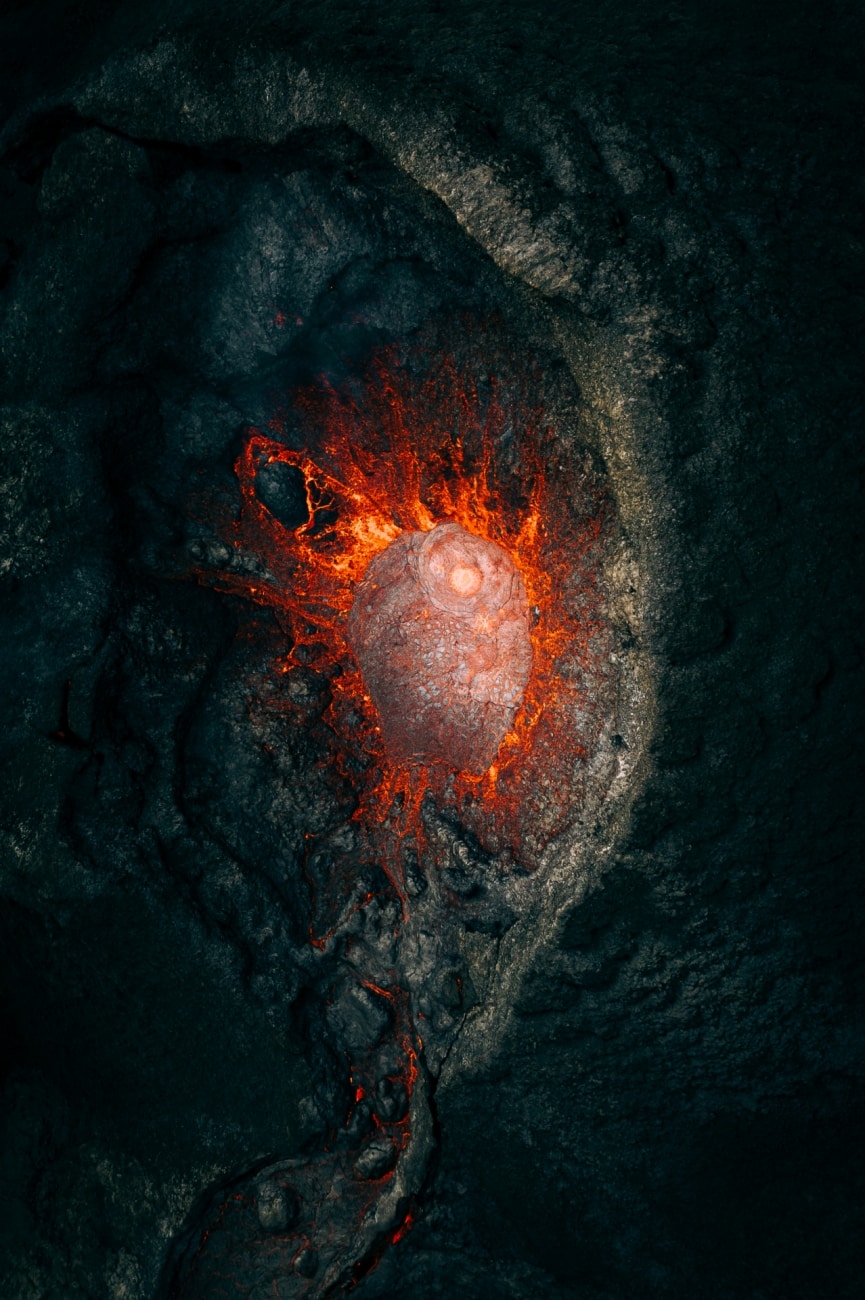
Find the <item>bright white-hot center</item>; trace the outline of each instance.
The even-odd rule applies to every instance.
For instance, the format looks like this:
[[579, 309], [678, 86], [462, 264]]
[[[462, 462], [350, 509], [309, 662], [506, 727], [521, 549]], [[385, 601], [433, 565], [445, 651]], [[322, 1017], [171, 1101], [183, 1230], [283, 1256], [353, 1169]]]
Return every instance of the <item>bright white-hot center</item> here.
[[483, 575], [478, 567], [471, 565], [457, 565], [451, 569], [448, 579], [448, 584], [455, 594], [468, 598], [475, 595], [482, 585]]

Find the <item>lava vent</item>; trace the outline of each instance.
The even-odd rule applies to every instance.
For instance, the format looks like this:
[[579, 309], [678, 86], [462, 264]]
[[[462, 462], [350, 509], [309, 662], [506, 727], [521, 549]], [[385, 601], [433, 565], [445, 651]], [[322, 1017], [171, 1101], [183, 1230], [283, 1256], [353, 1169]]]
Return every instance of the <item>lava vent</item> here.
[[528, 601], [523, 581], [509, 554], [497, 544], [473, 534], [454, 522], [444, 522], [427, 532], [405, 532], [373, 559], [357, 587], [348, 622], [348, 638], [377, 712], [387, 752], [394, 762], [444, 763], [458, 771], [481, 775], [492, 765], [523, 698], [532, 664]]

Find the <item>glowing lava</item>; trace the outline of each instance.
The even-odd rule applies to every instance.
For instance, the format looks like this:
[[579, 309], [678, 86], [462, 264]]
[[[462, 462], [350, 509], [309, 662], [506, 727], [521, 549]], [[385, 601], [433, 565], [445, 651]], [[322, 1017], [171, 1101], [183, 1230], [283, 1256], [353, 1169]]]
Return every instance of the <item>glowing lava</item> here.
[[455, 770], [480, 776], [490, 767], [522, 701], [532, 662], [528, 603], [524, 584], [510, 556], [497, 544], [472, 535], [457, 523], [448, 521], [425, 533], [404, 533], [371, 562], [357, 590], [346, 630], [378, 715], [389, 760], [407, 763], [443, 762]]
[[[490, 852], [508, 848], [525, 863], [580, 810], [587, 761], [604, 721], [591, 689], [608, 671], [609, 646], [597, 571], [608, 515], [607, 496], [585, 461], [571, 462], [533, 395], [544, 382], [538, 373], [514, 372], [514, 349], [498, 352], [502, 378], [492, 378], [481, 359], [461, 373], [452, 359], [418, 349], [401, 356], [393, 349], [374, 358], [364, 378], [338, 390], [324, 380], [292, 394], [287, 415], [271, 420], [271, 436], [252, 430], [236, 466], [242, 497], [240, 519], [229, 525], [239, 554], [256, 555], [268, 575], [258, 580], [224, 571], [200, 576], [276, 611], [292, 649], [275, 667], [282, 674], [320, 672], [328, 678], [332, 697], [321, 736], [360, 802], [354, 819], [368, 829], [399, 817], [403, 835], [423, 837], [420, 810], [425, 795], [453, 812]], [[439, 577], [437, 605], [461, 607], [483, 598], [484, 554], [504, 554], [517, 575], [520, 615], [512, 627], [511, 664], [502, 698], [488, 691], [498, 721], [473, 728], [477, 743], [449, 740], [439, 725], [436, 742], [417, 744], [418, 727], [400, 737], [388, 721], [397, 707], [374, 669], [364, 678], [350, 646], [350, 611], [372, 565], [402, 535], [425, 535], [428, 551], [459, 538], [477, 553], [451, 556]], [[306, 521], [293, 528], [282, 525], [256, 492], [256, 476], [278, 464], [295, 467], [306, 496]], [[483, 693], [490, 644], [480, 640], [473, 665], [464, 665]], [[462, 699], [475, 698], [464, 673]], [[352, 620], [359, 655], [365, 638]]]
[[[241, 493], [240, 516], [223, 520], [237, 560], [199, 577], [273, 611], [285, 646], [268, 681], [249, 705], [290, 715], [335, 793], [349, 792], [337, 835], [302, 830], [311, 903], [310, 934], [334, 1046], [348, 1072], [350, 1109], [344, 1125], [331, 1123], [322, 1154], [254, 1170], [208, 1208], [174, 1267], [181, 1300], [204, 1300], [236, 1290], [234, 1275], [271, 1278], [271, 1291], [312, 1299], [352, 1287], [408, 1232], [435, 1138], [429, 1097], [464, 1004], [462, 978], [456, 976], [457, 1002], [434, 992], [451, 981], [452, 918], [461, 901], [478, 922], [498, 924], [494, 891], [505, 875], [536, 866], [539, 850], [580, 811], [588, 764], [606, 717], [611, 646], [599, 579], [609, 503], [588, 459], [575, 453], [543, 417], [536, 397], [544, 378], [524, 366], [513, 346], [497, 350], [493, 329], [464, 371], [435, 349], [380, 354], [361, 379], [338, 390], [323, 380], [292, 395], [289, 420], [273, 419], [269, 436], [250, 430], [236, 467]], [[459, 884], [455, 865], [486, 856], [480, 902]], [[492, 355], [501, 377], [488, 374]]]

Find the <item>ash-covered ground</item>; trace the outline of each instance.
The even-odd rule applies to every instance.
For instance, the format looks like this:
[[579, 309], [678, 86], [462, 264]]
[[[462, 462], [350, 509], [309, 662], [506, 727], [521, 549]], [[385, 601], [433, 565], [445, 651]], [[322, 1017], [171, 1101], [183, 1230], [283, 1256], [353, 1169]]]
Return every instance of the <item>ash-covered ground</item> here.
[[[654, 5], [199, 3], [29, 4], [0, 18], [0, 353], [4, 743], [0, 968], [3, 1026], [0, 1270], [3, 1297], [150, 1300], [343, 1293], [354, 1276], [358, 1297], [790, 1300], [859, 1297], [863, 1261], [862, 652], [862, 19], [854, 3]], [[537, 395], [556, 431], [548, 473], [603, 487], [612, 509], [593, 562], [604, 601], [599, 653], [579, 684], [592, 705], [573, 727], [593, 737], [565, 819], [540, 775], [515, 857], [483, 845], [448, 807], [425, 807], [425, 850], [402, 856], [403, 902], [386, 866], [360, 850], [352, 770], [334, 767], [327, 718], [335, 680], [318, 662], [277, 680], [286, 631], [274, 613], [195, 575], [267, 580], [260, 556], [225, 543], [239, 494], [233, 467], [251, 425], [300, 438], [289, 395], [318, 376], [351, 384], [378, 349], [441, 337], [458, 363], [475, 366], [494, 319], [497, 347], [544, 378]], [[290, 529], [305, 518], [296, 477], [270, 472], [256, 490]]]

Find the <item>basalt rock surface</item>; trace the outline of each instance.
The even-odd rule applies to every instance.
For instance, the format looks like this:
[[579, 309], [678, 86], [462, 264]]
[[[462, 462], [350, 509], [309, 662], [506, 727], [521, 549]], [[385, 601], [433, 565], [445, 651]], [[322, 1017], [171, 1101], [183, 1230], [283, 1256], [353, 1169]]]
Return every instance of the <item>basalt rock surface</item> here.
[[[846, 0], [778, 5], [390, 3], [56, 3], [0, 16], [0, 452], [3, 732], [0, 978], [3, 1024], [0, 1292], [12, 1300], [317, 1295], [323, 1285], [370, 1300], [446, 1296], [677, 1300], [859, 1300], [865, 1223], [863, 1172], [862, 614], [862, 15]], [[458, 361], [472, 351], [470, 320], [495, 318], [512, 356], [530, 358], [543, 377], [552, 476], [589, 461], [616, 508], [600, 561], [608, 671], [585, 681], [606, 717], [566, 830], [519, 861], [483, 847], [456, 816], [426, 800], [423, 844], [403, 845], [398, 877], [362, 848], [351, 773], [329, 767], [327, 711], [339, 676], [302, 664], [283, 680], [271, 671], [286, 634], [273, 616], [193, 578], [204, 570], [267, 582], [259, 557], [225, 542], [238, 500], [233, 468], [246, 428], [278, 421], [288, 446], [303, 439], [285, 394], [319, 376], [349, 385], [375, 349], [438, 332]], [[256, 493], [287, 529], [307, 522], [303, 485], [288, 466], [263, 472]], [[539, 780], [534, 816], [542, 824], [557, 796]]]

